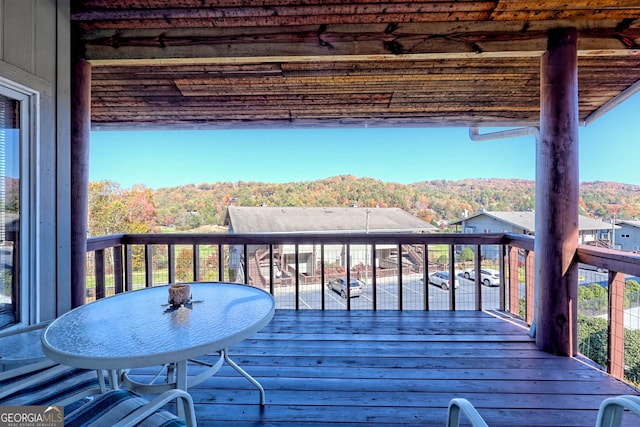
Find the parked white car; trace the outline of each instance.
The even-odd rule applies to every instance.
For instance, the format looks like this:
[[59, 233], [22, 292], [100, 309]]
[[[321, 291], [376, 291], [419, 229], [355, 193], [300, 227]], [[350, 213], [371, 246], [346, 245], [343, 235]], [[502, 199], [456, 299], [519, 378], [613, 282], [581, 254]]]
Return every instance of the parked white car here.
[[346, 286], [347, 281], [345, 277], [341, 278], [337, 278], [332, 280], [327, 283], [327, 287], [332, 290], [340, 294], [344, 298], [346, 299], [348, 294], [351, 298], [360, 296], [363, 292], [364, 288], [363, 282], [359, 280], [352, 278], [350, 284], [350, 288], [348, 291]]
[[[479, 271], [481, 272], [480, 277], [481, 283], [486, 286], [500, 286], [500, 274], [498, 270], [483, 268]], [[465, 279], [470, 280], [475, 280], [475, 269], [469, 269], [465, 270], [463, 274]]]
[[[429, 283], [438, 286], [444, 290], [448, 290], [451, 285], [449, 272], [443, 271], [438, 271], [433, 273], [429, 274]], [[459, 288], [459, 281], [456, 277], [454, 280], [454, 286], [456, 289]]]

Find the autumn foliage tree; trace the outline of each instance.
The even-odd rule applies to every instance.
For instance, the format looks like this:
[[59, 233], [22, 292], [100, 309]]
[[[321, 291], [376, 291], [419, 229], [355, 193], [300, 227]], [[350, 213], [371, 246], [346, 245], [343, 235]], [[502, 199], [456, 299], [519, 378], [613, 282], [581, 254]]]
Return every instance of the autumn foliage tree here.
[[108, 235], [119, 233], [147, 233], [153, 230], [157, 225], [157, 217], [152, 190], [141, 185], [136, 185], [130, 190], [123, 190], [118, 183], [110, 181], [89, 182], [89, 210], [88, 227], [90, 236]]
[[[118, 183], [110, 181], [89, 182], [88, 230], [90, 236], [108, 235], [122, 233], [150, 233], [157, 225], [155, 205], [153, 201], [153, 191], [141, 185], [134, 186], [131, 190], [123, 190]], [[132, 247], [132, 261], [134, 269], [144, 266], [144, 247]], [[113, 263], [112, 257], [108, 254], [106, 268], [111, 270]]]

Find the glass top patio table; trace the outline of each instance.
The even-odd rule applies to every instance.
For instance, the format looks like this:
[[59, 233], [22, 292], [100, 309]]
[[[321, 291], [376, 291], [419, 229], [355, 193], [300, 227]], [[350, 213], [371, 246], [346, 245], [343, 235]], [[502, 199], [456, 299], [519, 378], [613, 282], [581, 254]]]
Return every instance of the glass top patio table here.
[[[157, 286], [115, 295], [76, 308], [60, 316], [47, 327], [42, 335], [42, 345], [44, 353], [56, 362], [80, 368], [103, 370], [117, 370], [176, 363], [186, 364], [186, 360], [214, 352], [220, 352], [229, 363], [226, 348], [251, 336], [269, 323], [275, 312], [275, 301], [270, 294], [258, 288], [241, 284], [218, 282], [189, 283], [193, 302], [177, 308], [168, 307], [168, 286]], [[186, 381], [177, 387], [186, 389]]]

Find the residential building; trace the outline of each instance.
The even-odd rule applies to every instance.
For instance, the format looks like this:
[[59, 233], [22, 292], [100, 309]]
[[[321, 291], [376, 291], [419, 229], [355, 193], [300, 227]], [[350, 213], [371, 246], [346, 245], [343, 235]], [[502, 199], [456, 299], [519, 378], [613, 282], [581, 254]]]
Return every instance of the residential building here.
[[[317, 207], [247, 207], [229, 206], [224, 222], [229, 228], [230, 233], [258, 234], [263, 233], [303, 233], [307, 234], [338, 233], [354, 233], [409, 232], [421, 233], [438, 231], [436, 227], [418, 218], [399, 208]], [[316, 276], [321, 245], [311, 243], [307, 245], [298, 245], [297, 250], [298, 261], [296, 267], [296, 245], [283, 245], [274, 249], [275, 267], [285, 279], [289, 273], [296, 271], [306, 277]], [[338, 271], [342, 271], [345, 267], [363, 265], [362, 278], [366, 280], [367, 272], [372, 264], [370, 245], [360, 245], [354, 244], [347, 248], [343, 245], [325, 245], [325, 259], [333, 259]], [[254, 247], [248, 255], [249, 261], [248, 272], [252, 279], [261, 280], [258, 275], [264, 276], [272, 262], [269, 258], [269, 252], [261, 247]], [[375, 267], [380, 268], [396, 268], [398, 264], [398, 250], [396, 245], [378, 245], [376, 249]], [[401, 255], [403, 264], [410, 268], [421, 263], [420, 256], [409, 251]], [[230, 262], [230, 270], [242, 271], [242, 255], [236, 252]]]
[[640, 220], [620, 220], [616, 221], [616, 225], [614, 245], [616, 249], [636, 252], [640, 252]]
[[[498, 233], [509, 232], [535, 236], [535, 211], [519, 211], [515, 212], [505, 211], [484, 211], [482, 210], [473, 215], [459, 219], [450, 223], [450, 225], [456, 226], [457, 231], [464, 233]], [[599, 246], [610, 247], [612, 224], [580, 215], [579, 217], [578, 244], [587, 244]], [[495, 258], [499, 254], [492, 252], [492, 248], [483, 248], [483, 256], [491, 258]]]

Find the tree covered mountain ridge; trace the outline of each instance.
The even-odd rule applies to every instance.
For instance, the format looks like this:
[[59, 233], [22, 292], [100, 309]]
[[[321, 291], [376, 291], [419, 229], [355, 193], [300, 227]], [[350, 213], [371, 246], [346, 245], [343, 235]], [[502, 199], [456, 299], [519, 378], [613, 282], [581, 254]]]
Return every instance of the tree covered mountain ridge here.
[[[209, 184], [193, 184], [153, 190], [143, 185], [137, 185], [129, 189], [122, 189], [117, 183], [110, 181], [90, 182], [89, 187], [89, 233], [93, 236], [121, 233], [142, 233], [167, 231], [214, 230], [223, 224], [227, 206], [266, 206], [337, 207], [343, 206], [374, 207], [397, 207], [445, 230], [449, 221], [460, 219], [466, 212], [471, 214], [481, 209], [495, 211], [523, 211], [535, 209], [535, 181], [519, 179], [465, 179], [457, 181], [436, 180], [407, 184], [385, 182], [371, 178], [359, 178], [349, 174], [320, 180], [288, 183], [239, 182], [220, 182]], [[617, 219], [640, 218], [640, 186], [613, 182], [583, 182], [580, 187], [580, 214], [599, 219], [608, 219], [615, 215]]]
[[[227, 205], [246, 206], [318, 206], [399, 207], [435, 225], [442, 225], [462, 217], [464, 212], [473, 213], [481, 209], [495, 211], [522, 211], [535, 209], [535, 181], [519, 179], [465, 179], [457, 181], [434, 180], [408, 184], [385, 182], [371, 178], [360, 178], [350, 175], [343, 175], [320, 180], [284, 183], [244, 182], [221, 182], [210, 184], [196, 184], [153, 190], [153, 202], [156, 208], [158, 224], [186, 230], [205, 225], [222, 225]], [[605, 219], [615, 215], [616, 218], [625, 219], [640, 217], [640, 186], [613, 182], [583, 182], [580, 187], [580, 214], [595, 218]]]

